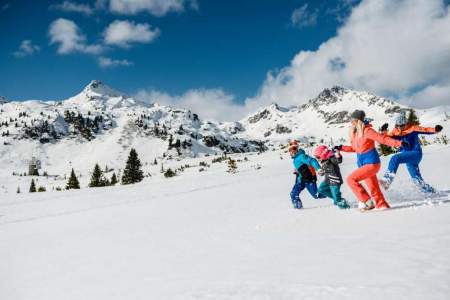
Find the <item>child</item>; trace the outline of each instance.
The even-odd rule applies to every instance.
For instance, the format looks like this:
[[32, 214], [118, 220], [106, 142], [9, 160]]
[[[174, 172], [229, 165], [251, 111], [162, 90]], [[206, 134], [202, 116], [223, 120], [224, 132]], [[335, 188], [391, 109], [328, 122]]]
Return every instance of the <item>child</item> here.
[[339, 151], [334, 152], [323, 145], [316, 148], [314, 152], [314, 156], [320, 161], [321, 166], [321, 170], [319, 171], [319, 175], [324, 175], [325, 177], [324, 181], [319, 185], [318, 193], [333, 199], [333, 204], [337, 206], [342, 209], [346, 209], [350, 208], [350, 207], [346, 200], [343, 198], [341, 196], [340, 188], [343, 183], [343, 181], [340, 170], [339, 164], [342, 163], [342, 157]]
[[309, 156], [301, 149], [299, 147], [298, 141], [294, 141], [290, 142], [288, 150], [293, 160], [293, 163], [296, 170], [293, 174], [296, 174], [296, 181], [292, 189], [291, 194], [291, 200], [293, 205], [295, 209], [300, 209], [303, 207], [299, 195], [303, 189], [307, 189], [313, 198], [318, 198], [316, 181], [314, 181], [314, 176], [309, 168], [312, 167], [316, 170], [320, 170], [320, 166], [316, 159]]
[[400, 164], [405, 164], [412, 180], [420, 189], [423, 193], [436, 193], [435, 189], [425, 182], [421, 174], [419, 167], [422, 157], [422, 151], [419, 138], [419, 135], [426, 134], [435, 134], [441, 132], [443, 128], [440, 124], [433, 127], [422, 127], [418, 125], [409, 124], [404, 111], [397, 116], [394, 129], [388, 134], [388, 124], [386, 123], [381, 127], [381, 131], [388, 136], [406, 143], [404, 146], [400, 147], [399, 152], [391, 157], [389, 162], [389, 166], [380, 182], [381, 185], [386, 191], [393, 181], [396, 173]]

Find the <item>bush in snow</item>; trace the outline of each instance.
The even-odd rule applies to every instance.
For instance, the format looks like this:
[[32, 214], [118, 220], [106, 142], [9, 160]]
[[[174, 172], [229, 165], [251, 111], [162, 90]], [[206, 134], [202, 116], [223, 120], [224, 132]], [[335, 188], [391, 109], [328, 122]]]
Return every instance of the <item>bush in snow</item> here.
[[169, 169], [166, 170], [164, 174], [165, 177], [168, 178], [176, 176], [176, 172], [172, 171], [173, 170], [169, 168]]
[[237, 168], [238, 168], [235, 160], [234, 160], [230, 158], [229, 157], [228, 164], [228, 168], [227, 172], [233, 174], [237, 172]]
[[46, 192], [46, 188], [42, 186], [40, 186], [37, 191], [40, 192]]

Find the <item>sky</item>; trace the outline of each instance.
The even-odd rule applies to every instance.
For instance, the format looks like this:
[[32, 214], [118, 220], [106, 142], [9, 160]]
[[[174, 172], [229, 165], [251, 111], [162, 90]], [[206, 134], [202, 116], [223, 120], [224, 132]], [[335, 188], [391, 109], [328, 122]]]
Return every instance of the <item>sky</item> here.
[[141, 100], [189, 108], [207, 117], [218, 119], [237, 118], [273, 102], [286, 106], [304, 103], [325, 88], [338, 85], [359, 90], [365, 90], [417, 107], [427, 107], [450, 104], [450, 27], [449, 0], [334, 0], [330, 1], [280, 0], [242, 1], [194, 0], [60, 0], [56, 1], [0, 0], [0, 95], [12, 100], [36, 99], [53, 100], [65, 99], [76, 94], [93, 79], [98, 79], [115, 88]]

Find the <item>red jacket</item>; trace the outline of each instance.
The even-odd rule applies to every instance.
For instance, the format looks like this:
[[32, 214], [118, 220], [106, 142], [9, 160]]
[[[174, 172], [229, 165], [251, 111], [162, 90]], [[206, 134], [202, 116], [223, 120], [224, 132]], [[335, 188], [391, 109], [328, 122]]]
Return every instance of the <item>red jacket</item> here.
[[375, 141], [381, 144], [387, 145], [393, 147], [401, 147], [401, 141], [391, 138], [386, 135], [381, 134], [375, 131], [370, 124], [367, 124], [364, 129], [363, 136], [361, 137], [354, 136], [351, 141], [351, 146], [342, 145], [342, 151], [347, 152], [356, 152], [358, 160], [357, 162], [359, 167], [360, 167], [366, 164], [373, 164], [380, 163], [379, 155], [375, 148]]

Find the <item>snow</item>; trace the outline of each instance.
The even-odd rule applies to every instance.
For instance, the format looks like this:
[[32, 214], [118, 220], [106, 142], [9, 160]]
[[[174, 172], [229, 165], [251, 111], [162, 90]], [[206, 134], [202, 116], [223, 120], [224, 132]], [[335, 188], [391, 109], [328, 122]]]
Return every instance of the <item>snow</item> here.
[[[253, 153], [233, 155], [238, 161], [238, 174], [228, 174], [226, 162], [212, 163], [213, 156], [166, 163], [171, 167], [187, 164], [193, 166], [174, 178], [166, 179], [156, 171], [160, 166], [154, 166], [153, 176], [136, 185], [86, 189], [86, 176], [82, 176], [82, 190], [28, 194], [0, 193], [0, 295], [2, 300], [33, 299], [329, 299], [448, 299], [450, 267], [450, 208], [448, 195], [435, 199], [425, 199], [411, 184], [403, 166], [386, 196], [394, 209], [381, 212], [360, 213], [354, 210], [340, 210], [331, 205], [330, 200], [315, 200], [303, 193], [304, 210], [291, 209], [289, 194], [293, 180], [291, 161], [285, 152], [278, 150], [257, 155]], [[450, 190], [446, 166], [450, 160], [450, 148], [442, 145], [425, 146], [422, 167], [423, 177], [439, 190]], [[355, 168], [354, 155], [344, 153], [343, 176]], [[342, 195], [354, 204], [356, 200], [345, 185]], [[198, 172], [200, 160], [211, 165], [205, 172]], [[383, 167], [387, 166], [387, 158], [383, 158]]]

